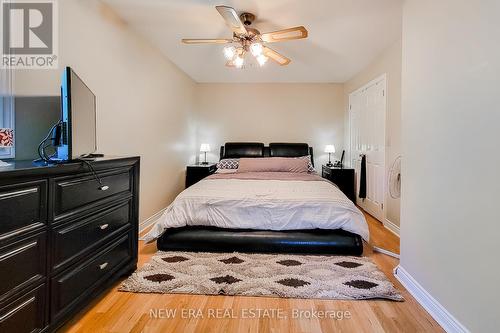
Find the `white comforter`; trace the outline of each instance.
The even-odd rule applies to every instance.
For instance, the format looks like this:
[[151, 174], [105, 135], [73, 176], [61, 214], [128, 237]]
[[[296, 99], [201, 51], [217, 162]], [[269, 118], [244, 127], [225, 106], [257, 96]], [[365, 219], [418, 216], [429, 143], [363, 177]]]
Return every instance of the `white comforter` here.
[[364, 216], [356, 206], [334, 185], [319, 179], [310, 181], [298, 180], [221, 179], [205, 179], [192, 186], [180, 193], [148, 234], [143, 237], [147, 241], [151, 241], [157, 238], [167, 229], [192, 225], [239, 229], [284, 230], [311, 229], [342, 229], [359, 235], [368, 242], [369, 232]]

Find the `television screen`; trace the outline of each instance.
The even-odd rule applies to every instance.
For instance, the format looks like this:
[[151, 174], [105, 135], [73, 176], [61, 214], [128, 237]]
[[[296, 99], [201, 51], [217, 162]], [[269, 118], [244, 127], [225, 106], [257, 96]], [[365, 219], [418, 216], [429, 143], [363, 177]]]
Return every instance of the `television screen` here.
[[62, 146], [58, 148], [58, 158], [64, 160], [71, 160], [83, 157], [96, 151], [97, 147], [96, 140], [96, 97], [79, 76], [68, 66], [63, 73], [61, 90], [62, 96], [62, 109], [63, 135]]

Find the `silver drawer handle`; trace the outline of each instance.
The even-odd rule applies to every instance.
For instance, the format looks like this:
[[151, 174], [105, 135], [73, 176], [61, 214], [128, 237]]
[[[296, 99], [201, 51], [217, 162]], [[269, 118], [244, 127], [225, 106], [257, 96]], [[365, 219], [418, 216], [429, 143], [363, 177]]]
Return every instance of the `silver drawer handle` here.
[[23, 246], [13, 250], [0, 256], [0, 262], [10, 257], [12, 257], [29, 249], [37, 245], [38, 243], [38, 241], [33, 241], [35, 242], [32, 242]]
[[104, 263], [99, 265], [99, 267], [102, 271], [104, 269], [108, 266], [108, 262], [106, 262]]
[[0, 322], [2, 322], [6, 319], [10, 317], [24, 307], [29, 304], [35, 301], [35, 297], [31, 297], [31, 298], [22, 303], [13, 309], [2, 316], [0, 318]]
[[15, 197], [17, 197], [38, 192], [38, 188], [32, 188], [28, 189], [10, 192], [0, 194], [0, 199], [5, 199], [3, 198], [9, 199]]
[[109, 189], [109, 186], [104, 185], [98, 188], [100, 189], [98, 190], [105, 191]]
[[104, 225], [100, 225], [99, 228], [102, 230], [104, 230], [108, 228], [109, 226], [109, 224], [102, 224]]

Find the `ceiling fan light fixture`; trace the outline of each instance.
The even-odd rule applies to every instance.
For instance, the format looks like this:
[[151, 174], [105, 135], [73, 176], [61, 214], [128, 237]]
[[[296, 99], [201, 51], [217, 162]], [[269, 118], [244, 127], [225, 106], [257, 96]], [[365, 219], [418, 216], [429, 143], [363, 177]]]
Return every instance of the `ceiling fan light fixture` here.
[[227, 61], [225, 63], [227, 67], [234, 68], [240, 68], [244, 67], [246, 53], [251, 53], [255, 59], [250, 59], [250, 63], [249, 68], [254, 67], [256, 61], [261, 67], [269, 60], [281, 66], [287, 66], [292, 60], [268, 47], [266, 44], [308, 38], [308, 30], [303, 26], [299, 26], [261, 34], [259, 30], [255, 29], [251, 25], [255, 19], [255, 15], [251, 13], [245, 12], [239, 15], [234, 8], [222, 5], [215, 7], [227, 25], [231, 30], [232, 34], [232, 38], [193, 39], [181, 39], [182, 43], [187, 44], [203, 44], [207, 45], [214, 44], [226, 44], [223, 50], [223, 54]]
[[262, 54], [261, 54], [255, 58], [257, 59], [257, 60], [260, 66], [262, 66], [266, 63], [268, 59], [269, 58]]
[[236, 53], [236, 48], [233, 46], [225, 46], [223, 50], [224, 55], [227, 60], [231, 60], [235, 57]]
[[242, 56], [238, 55], [233, 61], [234, 66], [237, 68], [242, 68], [243, 64], [244, 64], [244, 60]]
[[254, 43], [250, 45], [250, 50], [253, 56], [257, 57], [261, 55], [263, 51], [263, 47], [261, 43]]

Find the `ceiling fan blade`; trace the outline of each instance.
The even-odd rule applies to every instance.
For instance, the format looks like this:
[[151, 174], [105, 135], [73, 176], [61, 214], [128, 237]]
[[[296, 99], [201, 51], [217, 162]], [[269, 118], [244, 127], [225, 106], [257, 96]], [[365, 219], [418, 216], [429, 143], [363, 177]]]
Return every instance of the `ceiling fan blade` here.
[[224, 44], [233, 42], [233, 40], [231, 39], [182, 39], [182, 43], [187, 44]]
[[267, 57], [278, 63], [279, 65], [283, 66], [288, 65], [291, 61], [290, 59], [286, 57], [272, 49], [267, 47], [263, 47], [263, 54]]
[[281, 30], [262, 34], [261, 37], [262, 41], [268, 43], [284, 41], [290, 40], [308, 38], [308, 32], [306, 28], [302, 26], [297, 26], [299, 27], [295, 27]]
[[216, 6], [217, 10], [224, 19], [226, 23], [236, 35], [244, 35], [248, 33], [244, 25], [241, 21], [237, 13], [232, 7], [224, 6]]

